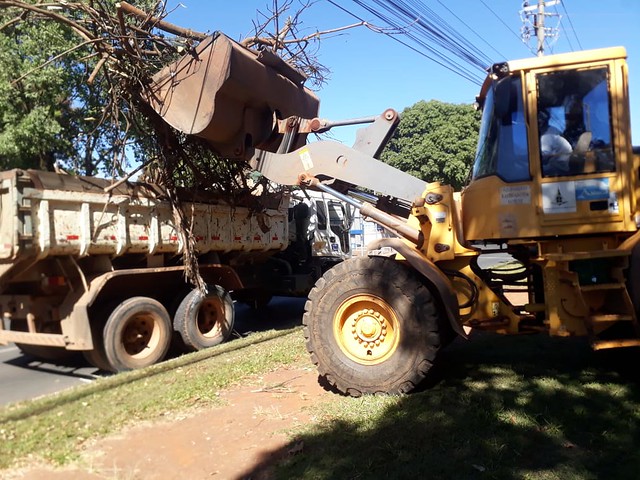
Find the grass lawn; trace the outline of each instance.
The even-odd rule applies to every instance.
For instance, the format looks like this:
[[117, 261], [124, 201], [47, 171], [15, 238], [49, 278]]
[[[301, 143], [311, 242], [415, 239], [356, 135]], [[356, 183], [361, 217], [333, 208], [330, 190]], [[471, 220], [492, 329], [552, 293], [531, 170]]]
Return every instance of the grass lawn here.
[[166, 415], [219, 405], [218, 391], [240, 381], [244, 377], [269, 371], [301, 360], [308, 361], [302, 340], [300, 328], [259, 333], [206, 350], [186, 355], [144, 369], [102, 378], [90, 384], [74, 388], [56, 395], [0, 408], [0, 469], [11, 467], [34, 457], [63, 466], [79, 457], [81, 444], [88, 439], [107, 435], [137, 422], [154, 419]]
[[[466, 342], [458, 341], [441, 353], [435, 374], [419, 392], [405, 396], [369, 396], [354, 399], [333, 394], [328, 401], [312, 406], [316, 422], [292, 433], [293, 441], [304, 447], [297, 455], [288, 455], [273, 471], [275, 478], [336, 479], [358, 478], [503, 479], [634, 479], [640, 471], [640, 377], [638, 370], [640, 353], [635, 350], [594, 354], [581, 339], [553, 339], [542, 336], [501, 337], [483, 333]], [[265, 332], [154, 366], [148, 369], [110, 377], [56, 396], [0, 409], [0, 468], [16, 465], [34, 455], [62, 465], [77, 458], [82, 441], [118, 431], [124, 425], [156, 418], [165, 413], [217, 405], [217, 392], [251, 374], [266, 372], [287, 364], [308, 363], [300, 328], [282, 332]]]
[[632, 479], [640, 476], [640, 407], [639, 368], [640, 352], [629, 350], [595, 355], [581, 339], [553, 339], [542, 336], [505, 337], [483, 334], [468, 342], [456, 342], [441, 355], [437, 376], [419, 392], [403, 397], [372, 396], [356, 399], [336, 396], [332, 402], [319, 407], [320, 422], [298, 436], [304, 445], [304, 453], [288, 459], [277, 471], [278, 478], [319, 478], [532, 479]]

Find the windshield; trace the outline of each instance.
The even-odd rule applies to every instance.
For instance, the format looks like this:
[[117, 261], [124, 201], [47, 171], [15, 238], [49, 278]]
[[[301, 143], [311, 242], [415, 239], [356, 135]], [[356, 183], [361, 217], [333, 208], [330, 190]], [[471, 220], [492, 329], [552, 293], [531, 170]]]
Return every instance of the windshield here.
[[538, 74], [536, 80], [538, 101], [537, 105], [540, 140], [540, 150], [543, 176], [549, 177], [553, 176], [574, 175], [614, 171], [615, 167], [611, 138], [611, 121], [609, 91], [608, 85], [609, 73], [606, 67], [587, 69], [576, 69], [556, 71]]
[[527, 132], [522, 95], [522, 89], [520, 77], [509, 77], [496, 82], [491, 87], [485, 99], [482, 118], [477, 151], [472, 175], [474, 179], [495, 174], [507, 182], [525, 181], [530, 179], [528, 156]]

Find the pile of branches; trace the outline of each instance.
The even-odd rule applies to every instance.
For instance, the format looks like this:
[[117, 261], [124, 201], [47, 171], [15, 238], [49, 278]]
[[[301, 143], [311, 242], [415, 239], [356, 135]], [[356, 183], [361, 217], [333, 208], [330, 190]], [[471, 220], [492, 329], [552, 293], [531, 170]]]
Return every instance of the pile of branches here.
[[[247, 186], [238, 180], [246, 170], [246, 165], [217, 158], [206, 145], [170, 129], [148, 105], [144, 99], [153, 96], [149, 91], [152, 75], [182, 55], [195, 55], [195, 46], [210, 35], [166, 22], [166, 0], [145, 0], [147, 9], [143, 10], [125, 2], [114, 3], [107, 0], [88, 0], [72, 2], [67, 0], [45, 1], [0, 0], [0, 7], [15, 13], [15, 17], [0, 27], [4, 29], [20, 22], [55, 21], [78, 36], [78, 43], [67, 51], [57, 53], [43, 65], [34, 65], [34, 71], [56, 61], [76, 50], [92, 52], [83, 57], [85, 62], [93, 67], [86, 80], [87, 85], [94, 85], [104, 92], [102, 117], [96, 119], [94, 133], [106, 125], [118, 131], [114, 136], [113, 156], [107, 163], [115, 176], [124, 176], [127, 166], [127, 146], [134, 143], [151, 158], [145, 163], [157, 162], [158, 167], [153, 180], [167, 182], [170, 178], [179, 184], [189, 185], [198, 178], [202, 188], [211, 189], [228, 195]], [[259, 20], [254, 23], [255, 34], [239, 42], [245, 47], [258, 50], [268, 49], [276, 53], [288, 63], [309, 77], [315, 86], [319, 86], [325, 81], [327, 69], [318, 62], [315, 53], [321, 35], [341, 30], [317, 32], [302, 37], [296, 33], [299, 16], [311, 3], [304, 3], [298, 12], [284, 21], [280, 21], [294, 1], [288, 0], [279, 3], [275, 0], [268, 14], [259, 13]], [[268, 33], [267, 27], [273, 25], [276, 33]], [[27, 73], [13, 82], [19, 82]]]
[[[96, 119], [96, 133], [104, 124], [116, 131], [113, 157], [110, 162], [114, 178], [121, 177], [126, 179], [144, 168], [141, 179], [162, 185], [173, 207], [175, 217], [185, 246], [185, 261], [187, 276], [200, 287], [204, 285], [198, 273], [194, 239], [190, 227], [192, 223], [181, 207], [181, 192], [188, 191], [193, 195], [204, 191], [216, 194], [230, 204], [242, 203], [258, 213], [265, 208], [259, 197], [250, 194], [257, 189], [268, 190], [266, 179], [248, 182], [248, 165], [241, 161], [229, 161], [219, 157], [197, 138], [187, 136], [169, 127], [147, 103], [152, 76], [159, 70], [182, 55], [194, 54], [194, 47], [209, 35], [170, 24], [164, 20], [168, 12], [164, 1], [149, 2], [147, 12], [125, 2], [114, 3], [106, 0], [35, 2], [12, 0], [0, 0], [0, 8], [7, 8], [13, 17], [2, 25], [3, 30], [22, 22], [56, 21], [68, 32], [73, 32], [78, 38], [77, 44], [67, 51], [57, 53], [42, 65], [34, 65], [33, 70], [44, 67], [77, 50], [82, 49], [88, 51], [83, 60], [92, 67], [86, 82], [105, 92], [101, 117]], [[133, 172], [126, 173], [131, 142], [137, 142], [137, 146], [148, 156]], [[13, 82], [19, 82], [28, 72]], [[254, 202], [247, 205], [247, 198]]]
[[[76, 35], [79, 41], [75, 46], [50, 58], [47, 63], [52, 63], [76, 49], [88, 50], [85, 61], [93, 66], [93, 70], [86, 80], [89, 85], [100, 83], [100, 88], [104, 93], [102, 114], [95, 121], [95, 132], [100, 131], [100, 126], [107, 125], [119, 132], [114, 136], [113, 155], [109, 162], [114, 176], [123, 176], [127, 167], [127, 146], [136, 141], [149, 158], [142, 166], [155, 163], [154, 174], [151, 179], [170, 187], [174, 184], [192, 187], [195, 179], [201, 179], [201, 186], [228, 194], [247, 186], [240, 184], [246, 165], [221, 161], [202, 144], [169, 128], [148, 105], [144, 99], [154, 73], [181, 55], [191, 53], [195, 44], [208, 36], [204, 33], [196, 32], [163, 21], [167, 13], [164, 2], [157, 1], [148, 13], [125, 2], [115, 3], [97, 0], [76, 2], [60, 1], [34, 4], [15, 0], [0, 0], [0, 8], [11, 8], [17, 15], [2, 27], [19, 22], [48, 20], [55, 21]], [[34, 70], [46, 66], [35, 65]]]
[[[190, 222], [180, 205], [181, 191], [216, 193], [223, 201], [247, 206], [258, 214], [266, 205], [255, 192], [273, 192], [273, 187], [263, 178], [251, 174], [245, 161], [221, 159], [202, 141], [174, 130], [151, 108], [145, 99], [152, 97], [151, 88], [153, 74], [183, 55], [195, 55], [195, 46], [210, 35], [167, 23], [166, 0], [140, 0], [141, 9], [125, 2], [115, 3], [109, 0], [50, 1], [42, 0], [0, 0], [0, 9], [4, 8], [11, 18], [0, 26], [0, 31], [15, 27], [21, 22], [56, 21], [65, 32], [72, 32], [79, 40], [73, 47], [50, 57], [43, 65], [34, 65], [32, 71], [58, 61], [69, 53], [88, 52], [83, 57], [87, 74], [86, 83], [102, 94], [102, 113], [95, 120], [95, 130], [86, 134], [88, 139], [105, 131], [114, 132], [109, 134], [112, 157], [107, 162], [114, 178], [129, 178], [143, 168], [141, 179], [162, 185], [174, 208], [174, 212], [185, 246], [185, 262], [189, 278], [202, 287], [202, 282], [198, 274], [194, 239], [190, 232]], [[298, 32], [299, 16], [314, 1], [296, 0], [301, 7], [296, 14], [281, 21], [295, 0], [273, 0], [273, 7], [265, 14], [260, 12], [254, 25], [255, 33], [240, 42], [246, 48], [271, 50], [296, 69], [306, 75], [316, 87], [324, 83], [328, 71], [316, 59], [320, 36], [362, 25], [356, 24], [322, 32], [316, 31], [305, 36]], [[141, 165], [132, 172], [127, 172], [132, 144], [145, 156]], [[85, 155], [91, 155], [91, 148], [84, 146]], [[20, 82], [29, 72], [13, 82]]]

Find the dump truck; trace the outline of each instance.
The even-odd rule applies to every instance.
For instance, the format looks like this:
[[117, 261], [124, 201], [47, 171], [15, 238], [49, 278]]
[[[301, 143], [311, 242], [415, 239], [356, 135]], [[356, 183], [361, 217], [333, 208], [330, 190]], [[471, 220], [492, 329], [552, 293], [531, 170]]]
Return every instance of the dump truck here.
[[[314, 283], [325, 271], [348, 257], [348, 246], [326, 225], [311, 221], [317, 217], [327, 218], [331, 212], [342, 211], [345, 222], [339, 226], [348, 231], [349, 208], [321, 193], [308, 198], [309, 208], [298, 208], [305, 201], [295, 192], [278, 192], [262, 195], [263, 211], [224, 202], [219, 195], [199, 193], [197, 200], [187, 191], [181, 192], [182, 206], [194, 237], [199, 271], [207, 285], [206, 294], [187, 282], [183, 257], [187, 238], [182, 236], [166, 191], [158, 185], [139, 182], [122, 182], [50, 172], [17, 169], [0, 173], [0, 304], [4, 315], [0, 326], [0, 343], [14, 342], [27, 354], [54, 361], [79, 350], [93, 366], [109, 372], [145, 367], [163, 359], [172, 344], [191, 352], [219, 344], [230, 336], [234, 321], [234, 299], [259, 307], [265, 306], [273, 295], [307, 295]], [[305, 225], [304, 233], [296, 233], [296, 226]]]
[[[561, 337], [586, 336], [595, 350], [640, 346], [638, 315], [640, 304], [640, 212], [639, 151], [632, 149], [626, 52], [622, 46], [503, 62], [491, 66], [476, 102], [482, 113], [477, 152], [469, 184], [460, 192], [438, 182], [424, 182], [379, 161], [379, 155], [400, 121], [394, 109], [358, 121], [369, 125], [359, 130], [353, 147], [327, 139], [300, 145], [297, 136], [355, 122], [293, 116], [285, 118], [278, 112], [263, 112], [262, 139], [272, 138], [275, 133], [287, 135], [288, 143], [281, 148], [266, 150], [257, 142], [255, 116], [248, 122], [237, 121], [233, 137], [211, 137], [217, 122], [211, 112], [217, 109], [216, 98], [234, 90], [225, 83], [235, 85], [233, 57], [256, 56], [221, 35], [204, 42], [197, 55], [183, 58], [179, 66], [193, 77], [160, 75], [156, 110], [178, 129], [173, 119], [181, 116], [185, 125], [193, 125], [202, 112], [172, 101], [166, 93], [188, 95], [194, 84], [211, 85], [220, 79], [215, 88], [201, 91], [197, 99], [209, 98], [207, 119], [186, 133], [200, 136], [212, 146], [251, 161], [252, 166], [274, 182], [324, 191], [354, 206], [396, 236], [375, 241], [368, 256], [349, 259], [326, 272], [309, 294], [303, 319], [307, 349], [322, 378], [339, 391], [354, 396], [370, 393], [404, 393], [413, 390], [429, 373], [441, 349], [458, 336], [466, 338], [473, 328], [504, 334], [544, 333]], [[494, 268], [482, 259], [499, 252], [512, 260], [506, 268]], [[292, 81], [290, 99], [303, 94], [300, 84]], [[550, 141], [550, 122], [565, 139]], [[252, 58], [257, 68], [268, 69], [268, 64]], [[556, 152], [548, 145], [563, 144]], [[246, 105], [255, 103], [249, 94]]]
[[[233, 330], [235, 300], [260, 308], [266, 305], [273, 295], [306, 295], [320, 276], [350, 255], [349, 229], [353, 208], [322, 193], [288, 189], [255, 188], [259, 198], [232, 200], [217, 193], [179, 189], [179, 215], [162, 186], [143, 182], [115, 181], [50, 172], [17, 169], [0, 173], [0, 305], [3, 314], [0, 324], [0, 344], [14, 342], [23, 352], [51, 361], [80, 350], [91, 364], [106, 371], [120, 371], [148, 366], [164, 359], [171, 344], [188, 351], [210, 347], [227, 339]], [[317, 115], [318, 100], [312, 92], [300, 86], [300, 76], [274, 56], [262, 55], [256, 64], [255, 57], [233, 58], [236, 77], [241, 70], [243, 79], [259, 80], [259, 86], [224, 83], [227, 89], [216, 100], [215, 108], [203, 113], [203, 121], [189, 124], [194, 131], [209, 122], [207, 114], [215, 115], [215, 129], [208, 132], [219, 146], [230, 145], [232, 156], [242, 153], [243, 146], [234, 143], [238, 138], [237, 127], [250, 125], [254, 143], [267, 151], [277, 151], [283, 143], [295, 148], [305, 143], [306, 134], [287, 135], [271, 132], [272, 113], [310, 117]], [[186, 269], [197, 269], [206, 285], [206, 292], [194, 287], [186, 278], [194, 278]], [[172, 98], [185, 104], [192, 113], [196, 107], [191, 93], [184, 98], [179, 90]], [[184, 265], [184, 253], [190, 248], [197, 259], [196, 264]], [[227, 114], [242, 109], [240, 117]], [[190, 75], [194, 72], [179, 70], [180, 75]], [[286, 90], [295, 81], [295, 92]], [[269, 65], [257, 72], [255, 66]]]

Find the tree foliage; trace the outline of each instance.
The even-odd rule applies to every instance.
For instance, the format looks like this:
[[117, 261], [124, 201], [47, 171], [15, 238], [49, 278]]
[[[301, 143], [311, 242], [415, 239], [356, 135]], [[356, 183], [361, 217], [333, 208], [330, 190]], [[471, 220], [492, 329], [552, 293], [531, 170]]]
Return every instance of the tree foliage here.
[[480, 114], [470, 104], [453, 104], [432, 100], [430, 101], [420, 101], [402, 112], [399, 126], [388, 144], [381, 157], [383, 161], [397, 168], [429, 182], [438, 181], [451, 185], [457, 190], [463, 187], [467, 179], [474, 159], [480, 121]]
[[20, 167], [27, 168], [51, 168], [57, 157], [70, 154], [77, 131], [73, 126], [72, 95], [69, 88], [73, 76], [70, 71], [52, 63], [25, 77], [22, 76], [35, 66], [45, 62], [52, 51], [68, 49], [71, 43], [67, 33], [56, 24], [38, 25], [24, 21], [10, 22], [16, 15], [16, 11], [0, 10], [0, 65], [0, 168]]
[[[0, 2], [0, 47], [0, 169], [19, 167], [52, 170], [55, 162], [69, 170], [88, 175], [109, 171], [123, 156], [124, 144], [135, 135], [136, 128], [126, 128], [124, 118], [109, 118], [106, 114], [114, 92], [114, 84], [104, 75], [89, 79], [102, 57], [96, 49], [97, 42], [84, 39], [70, 25], [74, 22], [100, 37], [99, 22], [88, 22], [81, 14], [82, 4], [44, 4], [34, 0], [22, 2], [58, 16], [63, 10], [69, 23], [54, 21], [38, 12], [11, 6], [19, 2]], [[157, 2], [153, 0], [141, 0], [136, 3], [143, 8], [157, 9]], [[132, 142], [133, 148], [130, 152], [142, 154], [136, 143]], [[105, 9], [114, 9], [110, 2], [106, 2]], [[86, 2], [87, 8], [95, 2]]]
[[[161, 0], [136, 0], [130, 4], [113, 0], [0, 0], [0, 169], [17, 167], [51, 169], [55, 162], [73, 172], [88, 175], [103, 173], [119, 176], [126, 172], [128, 160], [134, 157], [142, 162], [157, 156], [166, 174], [195, 167], [194, 172], [186, 172], [187, 177], [198, 178], [209, 171], [210, 163], [217, 161], [203, 143], [193, 142], [176, 132], [167, 133], [166, 127], [153, 112], [145, 111], [145, 91], [153, 74], [181, 54], [196, 55], [194, 45], [210, 35], [167, 23], [166, 1]], [[362, 26], [375, 30], [375, 26], [363, 22], [325, 31], [304, 32], [299, 26], [301, 14], [314, 3], [310, 0], [274, 0], [265, 13], [258, 11], [258, 19], [254, 24], [255, 33], [241, 41], [242, 45], [255, 51], [270, 50], [296, 69], [306, 74], [313, 85], [319, 87], [325, 82], [328, 69], [319, 63], [316, 54], [322, 36], [338, 34], [347, 29]], [[179, 151], [167, 152], [165, 146], [180, 144]], [[225, 167], [234, 174], [241, 173], [242, 168]], [[288, 14], [294, 7], [299, 9], [292, 15]]]

